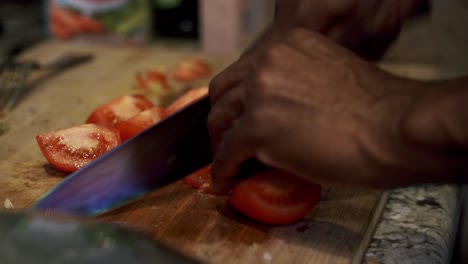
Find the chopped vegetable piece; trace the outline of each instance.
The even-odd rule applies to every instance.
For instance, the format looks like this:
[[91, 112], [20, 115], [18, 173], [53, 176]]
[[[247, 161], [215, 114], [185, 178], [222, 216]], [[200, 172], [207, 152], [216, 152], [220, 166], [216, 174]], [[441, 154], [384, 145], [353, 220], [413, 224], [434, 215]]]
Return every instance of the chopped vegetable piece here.
[[104, 153], [121, 143], [120, 134], [118, 130], [111, 127], [93, 124], [86, 124], [58, 130], [44, 133], [36, 136], [40, 149], [47, 160], [54, 166], [61, 170], [68, 172], [76, 171]]

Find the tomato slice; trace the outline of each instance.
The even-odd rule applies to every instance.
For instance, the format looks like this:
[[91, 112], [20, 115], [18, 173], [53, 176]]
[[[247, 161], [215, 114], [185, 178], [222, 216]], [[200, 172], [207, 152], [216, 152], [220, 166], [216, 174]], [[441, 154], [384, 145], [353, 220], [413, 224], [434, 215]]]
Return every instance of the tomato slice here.
[[170, 115], [178, 111], [192, 103], [197, 100], [208, 94], [208, 89], [207, 85], [202, 87], [194, 88], [186, 92], [179, 97], [165, 109], [166, 115]]
[[291, 224], [303, 218], [319, 201], [321, 188], [320, 185], [313, 184], [305, 180], [277, 170], [272, 170], [259, 173], [239, 183], [233, 190], [229, 200], [234, 207], [244, 214], [260, 222], [269, 224], [280, 225]]
[[146, 70], [148, 71], [141, 72], [136, 74], [135, 78], [136, 86], [140, 89], [144, 91], [148, 91], [151, 90], [157, 92], [162, 92], [166, 91], [170, 88], [169, 87], [165, 73], [155, 70]]
[[205, 78], [210, 76], [211, 72], [209, 65], [203, 60], [196, 58], [190, 58], [184, 60], [175, 67], [173, 74], [173, 78], [178, 81], [187, 82], [193, 81], [199, 78]]
[[44, 133], [36, 136], [40, 149], [47, 160], [54, 166], [66, 172], [72, 172], [77, 170], [109, 150], [121, 143], [120, 134], [118, 130], [111, 127], [93, 124], [85, 124], [77, 126]]
[[129, 119], [121, 122], [117, 123], [115, 127], [119, 130], [121, 135], [122, 141], [124, 141], [132, 137], [161, 120], [165, 114], [163, 108], [159, 107], [155, 107], [148, 109], [141, 112]]
[[205, 193], [210, 193], [211, 191], [211, 181], [212, 177], [211, 170], [211, 164], [210, 164], [198, 170], [183, 178], [183, 181], [187, 184], [191, 186], [200, 190], [200, 192]]
[[126, 95], [114, 99], [107, 103], [102, 105], [93, 111], [89, 116], [86, 121], [86, 123], [92, 123], [105, 125], [112, 126], [118, 123], [128, 119], [134, 116], [144, 110], [154, 107], [152, 102], [142, 95]]

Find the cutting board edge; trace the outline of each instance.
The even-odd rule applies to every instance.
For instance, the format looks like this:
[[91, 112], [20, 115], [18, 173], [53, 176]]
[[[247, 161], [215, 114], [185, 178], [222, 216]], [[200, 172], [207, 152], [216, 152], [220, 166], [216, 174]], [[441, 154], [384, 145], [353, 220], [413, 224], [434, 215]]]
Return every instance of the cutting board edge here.
[[387, 190], [382, 193], [380, 200], [375, 209], [374, 214], [370, 222], [368, 227], [365, 232], [357, 251], [350, 264], [361, 264], [365, 253], [372, 239], [373, 235], [381, 217], [388, 199], [390, 193], [391, 192]]

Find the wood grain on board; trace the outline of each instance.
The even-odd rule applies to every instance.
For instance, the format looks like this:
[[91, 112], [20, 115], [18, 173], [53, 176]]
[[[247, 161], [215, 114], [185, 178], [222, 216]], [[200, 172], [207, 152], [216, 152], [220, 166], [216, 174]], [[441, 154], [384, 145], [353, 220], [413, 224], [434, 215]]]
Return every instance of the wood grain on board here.
[[[200, 194], [180, 181], [155, 192], [140, 200], [100, 217], [99, 220], [120, 223], [144, 232], [158, 240], [209, 263], [357, 263], [361, 260], [383, 207], [386, 195], [382, 192], [365, 190], [341, 190], [324, 188], [320, 204], [302, 221], [293, 225], [276, 227], [257, 224], [242, 216], [227, 205], [226, 198]], [[35, 139], [36, 135], [43, 132], [82, 124], [90, 112], [99, 105], [121, 95], [138, 92], [131, 86], [136, 71], [152, 67], [169, 71], [183, 58], [195, 56], [205, 57], [217, 73], [233, 59], [208, 57], [196, 53], [196, 46], [180, 44], [145, 47], [110, 47], [101, 45], [80, 43], [66, 44], [50, 40], [30, 50], [22, 57], [46, 63], [67, 52], [90, 52], [94, 54], [94, 61], [66, 71], [34, 87], [21, 101], [14, 111], [5, 115], [0, 121], [9, 128], [0, 138], [0, 203], [9, 198], [17, 210], [27, 208], [43, 193], [67, 176], [49, 165], [41, 154]], [[172, 83], [172, 93], [151, 97], [156, 104], [164, 104], [189, 87], [185, 84]], [[207, 79], [192, 85], [196, 86], [209, 83]]]

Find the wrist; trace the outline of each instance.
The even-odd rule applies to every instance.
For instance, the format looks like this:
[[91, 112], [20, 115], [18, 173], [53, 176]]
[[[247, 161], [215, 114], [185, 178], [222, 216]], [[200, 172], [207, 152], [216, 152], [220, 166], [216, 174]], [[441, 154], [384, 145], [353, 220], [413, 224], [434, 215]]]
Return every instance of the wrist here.
[[450, 81], [428, 83], [425, 90], [418, 97], [407, 113], [402, 123], [403, 133], [405, 142], [410, 149], [427, 165], [420, 169], [424, 182], [462, 182], [466, 181], [463, 176], [468, 172], [468, 167], [466, 163], [466, 156], [468, 153], [468, 124], [468, 115], [466, 111], [468, 104], [468, 89], [467, 84], [468, 78]]

